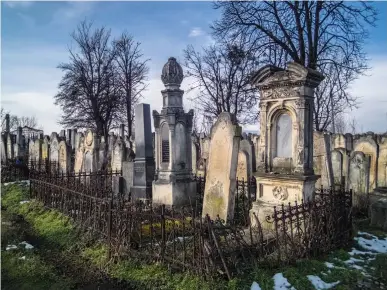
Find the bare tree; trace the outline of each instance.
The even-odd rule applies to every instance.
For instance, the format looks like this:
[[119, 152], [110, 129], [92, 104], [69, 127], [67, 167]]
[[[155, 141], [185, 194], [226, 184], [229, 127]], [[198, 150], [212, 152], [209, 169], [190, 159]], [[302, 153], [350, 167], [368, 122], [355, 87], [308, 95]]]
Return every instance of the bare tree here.
[[[91, 128], [96, 130], [97, 134], [103, 136], [107, 141], [109, 130], [115, 125], [114, 123], [119, 115], [120, 105], [120, 96], [118, 88], [118, 81], [114, 69], [115, 48], [111, 47], [110, 38], [110, 31], [103, 27], [96, 29], [92, 31], [92, 23], [88, 23], [84, 20], [71, 35], [78, 49], [69, 48], [70, 59], [68, 63], [63, 63], [58, 66], [65, 74], [62, 79], [59, 85], [59, 91], [55, 98], [55, 103], [61, 107], [63, 112], [60, 123], [66, 127], [85, 128]], [[105, 158], [102, 167], [105, 168], [107, 164], [108, 143], [105, 142], [104, 154]]]
[[315, 126], [317, 130], [323, 130], [328, 127], [335, 115], [333, 108], [337, 107], [353, 106], [355, 98], [347, 94], [348, 84], [368, 69], [366, 56], [363, 50], [365, 40], [369, 37], [367, 27], [375, 25], [377, 12], [369, 2], [327, 1], [218, 1], [214, 5], [216, 9], [221, 9], [222, 13], [221, 19], [213, 24], [214, 35], [219, 39], [234, 39], [242, 36], [267, 58], [262, 61], [282, 66], [287, 60], [292, 60], [306, 67], [319, 70], [326, 74], [331, 73], [337, 76], [346, 76], [339, 80], [328, 78], [322, 88], [316, 94], [316, 104], [318, 108], [315, 112], [316, 119]]
[[[196, 51], [193, 46], [189, 46], [184, 50], [185, 61], [185, 65], [187, 69], [187, 76], [192, 77], [193, 81], [190, 86], [190, 90], [198, 89], [199, 93], [192, 98], [197, 105], [197, 109], [205, 116], [211, 118], [215, 118], [222, 112], [229, 112], [235, 115], [241, 124], [252, 123], [258, 119], [258, 112], [255, 110], [257, 101], [256, 89], [250, 85], [249, 79], [255, 67], [256, 59], [250, 51], [245, 50], [243, 46], [227, 43], [223, 44], [213, 45], [203, 49], [203, 53]], [[204, 122], [209, 120], [202, 120]]]
[[147, 88], [148, 84], [146, 84], [149, 68], [147, 65], [148, 59], [144, 59], [140, 49], [140, 43], [133, 40], [133, 37], [126, 32], [124, 32], [118, 40], [114, 41], [116, 52], [115, 62], [118, 76], [119, 89], [123, 97], [124, 111], [123, 110], [124, 120], [127, 120], [128, 134], [130, 136], [132, 135], [132, 131], [134, 119], [134, 107], [142, 96], [143, 91]]
[[6, 128], [6, 124], [5, 119], [6, 114], [9, 114], [10, 118], [10, 131], [16, 131], [18, 127], [22, 127], [26, 126], [32, 128], [42, 130], [43, 128], [38, 122], [37, 118], [34, 116], [25, 116], [19, 117], [15, 115], [12, 115], [9, 111], [5, 111], [4, 108], [1, 108], [1, 123], [2, 133], [5, 132]]
[[341, 115], [351, 109], [357, 107], [357, 98], [350, 93], [349, 89], [349, 85], [356, 79], [358, 75], [352, 71], [342, 67], [337, 67], [333, 64], [328, 64], [321, 67], [320, 71], [325, 75], [325, 78], [315, 90], [314, 109], [314, 126], [317, 131], [324, 131], [331, 127], [332, 132], [336, 134], [336, 128], [335, 123], [341, 120], [334, 121], [336, 118], [340, 118]]

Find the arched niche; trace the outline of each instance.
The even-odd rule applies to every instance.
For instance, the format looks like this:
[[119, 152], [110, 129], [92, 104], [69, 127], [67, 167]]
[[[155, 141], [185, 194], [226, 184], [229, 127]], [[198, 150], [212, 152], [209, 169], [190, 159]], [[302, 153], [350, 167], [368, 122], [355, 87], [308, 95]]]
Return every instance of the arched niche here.
[[169, 163], [170, 159], [170, 147], [169, 132], [169, 128], [167, 123], [163, 123], [165, 124], [162, 124], [160, 132], [161, 146], [161, 163]]
[[283, 109], [279, 109], [272, 114], [271, 114], [270, 137], [270, 146], [267, 148], [270, 150], [269, 154], [271, 162], [272, 171], [280, 172], [281, 173], [290, 172], [293, 166], [294, 152], [294, 125], [296, 121], [293, 113], [285, 108]]

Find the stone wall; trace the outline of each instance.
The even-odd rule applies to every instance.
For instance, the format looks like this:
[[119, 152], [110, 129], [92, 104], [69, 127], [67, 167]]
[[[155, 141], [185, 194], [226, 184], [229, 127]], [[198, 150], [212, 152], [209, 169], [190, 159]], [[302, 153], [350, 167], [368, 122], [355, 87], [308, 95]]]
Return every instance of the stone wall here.
[[[375, 134], [371, 132], [363, 134], [334, 134], [319, 132], [314, 132], [314, 142], [313, 146], [314, 158], [313, 162], [315, 174], [321, 175], [316, 184], [317, 187], [322, 186], [326, 188], [332, 184], [336, 186], [343, 185], [347, 190], [352, 189], [358, 191], [371, 192], [377, 187], [387, 187], [387, 134]], [[240, 151], [251, 155], [247, 157], [251, 166], [248, 166], [248, 175], [252, 175], [256, 170], [255, 166], [258, 164], [258, 149], [260, 136], [252, 134], [244, 135], [240, 143]], [[195, 136], [195, 147], [198, 147], [198, 151], [197, 174], [204, 172], [203, 166], [209, 166], [206, 162], [208, 155], [208, 149], [211, 141], [210, 137], [200, 134], [200, 136]]]

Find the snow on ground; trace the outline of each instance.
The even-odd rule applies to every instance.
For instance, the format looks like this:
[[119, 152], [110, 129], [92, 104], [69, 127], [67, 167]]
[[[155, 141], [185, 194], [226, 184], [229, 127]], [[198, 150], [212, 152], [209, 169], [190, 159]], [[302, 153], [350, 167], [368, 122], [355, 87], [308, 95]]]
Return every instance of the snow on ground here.
[[329, 289], [339, 284], [341, 282], [339, 281], [331, 283], [327, 283], [323, 281], [320, 277], [313, 275], [307, 275], [308, 280], [310, 281], [315, 288], [317, 290]]
[[15, 245], [7, 245], [6, 250], [7, 251], [17, 249], [17, 246]]
[[20, 201], [20, 204], [24, 204], [30, 202], [27, 200], [23, 200], [25, 201]]
[[25, 185], [29, 185], [30, 184], [30, 180], [22, 180], [20, 181], [10, 182], [2, 184], [5, 186], [12, 185], [10, 184], [24, 183]]
[[32, 249], [35, 247], [25, 241], [24, 241], [19, 244], [24, 245], [25, 245], [25, 249]]
[[357, 233], [360, 235], [366, 235], [372, 238], [368, 239], [360, 236], [361, 237], [355, 237], [355, 239], [361, 247], [367, 250], [372, 251], [379, 253], [387, 253], [387, 238], [381, 239], [373, 235], [367, 233], [361, 232]]
[[261, 289], [258, 283], [257, 282], [253, 282], [251, 286], [251, 290], [261, 290]]
[[23, 256], [18, 259], [22, 260], [25, 260], [26, 258], [26, 256]]
[[295, 290], [295, 288], [291, 286], [291, 285], [288, 281], [283, 275], [282, 273], [278, 273], [273, 276], [274, 284], [274, 289], [277, 290], [288, 289]]

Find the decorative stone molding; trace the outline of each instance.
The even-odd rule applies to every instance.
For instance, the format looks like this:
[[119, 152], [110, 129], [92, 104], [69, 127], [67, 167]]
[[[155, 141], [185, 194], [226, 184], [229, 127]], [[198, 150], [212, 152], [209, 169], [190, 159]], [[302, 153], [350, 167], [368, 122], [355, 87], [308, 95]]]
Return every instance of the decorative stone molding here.
[[280, 200], [283, 201], [287, 199], [288, 199], [288, 192], [286, 187], [276, 186], [275, 186], [272, 191], [273, 195], [275, 198]]

